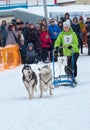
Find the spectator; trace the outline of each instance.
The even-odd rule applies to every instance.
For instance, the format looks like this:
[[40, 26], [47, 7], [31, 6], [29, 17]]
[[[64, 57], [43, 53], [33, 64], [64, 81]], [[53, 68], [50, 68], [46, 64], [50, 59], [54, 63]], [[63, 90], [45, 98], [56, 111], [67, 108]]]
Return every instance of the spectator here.
[[42, 25], [46, 26], [47, 28], [47, 23], [46, 19], [43, 19], [42, 21]]
[[19, 29], [18, 32], [18, 42], [21, 56], [22, 64], [25, 64], [26, 62], [26, 47], [24, 41], [24, 37], [22, 32], [23, 31]]
[[65, 21], [68, 20], [70, 20], [70, 24], [72, 24], [72, 22], [70, 18], [70, 15], [67, 11], [64, 16]]
[[83, 37], [82, 39], [82, 31], [84, 27], [85, 23], [84, 25], [84, 21], [83, 16], [80, 16], [79, 19], [80, 30], [81, 30], [80, 36], [81, 40], [80, 45], [81, 49], [81, 53], [83, 53], [83, 45], [85, 45], [84, 41], [82, 41]]
[[26, 22], [24, 27], [23, 30], [24, 42], [26, 47], [27, 47], [28, 41], [27, 36], [29, 28], [29, 22]]
[[59, 27], [57, 27], [59, 26], [55, 24], [55, 20], [53, 19], [50, 20], [50, 26], [49, 24], [48, 30], [50, 34], [51, 39], [53, 43], [53, 45], [54, 47], [54, 43], [57, 38], [58, 35], [61, 31]]
[[35, 51], [37, 51], [37, 47], [38, 43], [37, 43], [39, 40], [39, 35], [37, 29], [36, 29], [34, 24], [32, 23], [30, 23], [29, 26], [29, 28], [27, 32], [27, 39], [28, 43], [32, 43], [34, 45]]
[[82, 30], [84, 27], [84, 21], [83, 16], [80, 16], [79, 19], [79, 23], [81, 31], [82, 31]]
[[76, 17], [74, 17], [72, 23], [71, 27], [72, 27], [73, 30], [76, 34], [78, 39], [79, 45], [79, 46], [81, 49], [81, 53], [83, 53], [82, 47], [81, 43], [82, 44], [81, 38], [80, 35], [81, 31], [80, 26], [78, 22], [78, 18]]
[[59, 20], [58, 25], [61, 31], [63, 30], [63, 23], [64, 22], [60, 21]]
[[46, 62], [44, 63], [49, 62], [50, 62], [51, 58], [50, 60], [50, 46], [52, 46], [52, 41], [51, 41], [49, 33], [46, 26], [42, 25], [44, 26], [41, 26], [41, 31], [40, 38], [42, 51], [42, 58], [43, 62]]
[[3, 20], [1, 24], [0, 30], [1, 34], [2, 46], [3, 47], [5, 47], [6, 43], [7, 36], [7, 32], [6, 32], [5, 28], [7, 24], [6, 20]]
[[39, 28], [41, 28], [39, 24], [35, 24], [36, 29], [38, 33], [38, 39], [36, 44], [37, 46], [36, 52], [38, 56], [38, 60], [41, 61], [42, 59], [42, 52], [40, 39], [41, 29]]
[[49, 52], [51, 52], [50, 54], [51, 60], [52, 58], [52, 53], [54, 46], [55, 40], [56, 40], [58, 35], [61, 31], [61, 30], [57, 24], [55, 24], [55, 20], [53, 19], [51, 19], [50, 24], [48, 28], [48, 29], [50, 36], [50, 37], [52, 41], [51, 51]]
[[90, 24], [90, 18], [88, 17], [87, 16], [85, 24]]
[[34, 47], [35, 46], [31, 43], [29, 43], [27, 47], [26, 56], [26, 63], [31, 64], [39, 62], [38, 61], [37, 57]]
[[85, 24], [85, 25], [82, 31], [82, 40], [85, 45], [88, 45], [88, 55], [90, 55], [90, 24]]
[[6, 28], [7, 34], [6, 45], [13, 45], [17, 44], [17, 42], [18, 34], [16, 30], [16, 26], [12, 23], [10, 23], [6, 26], [5, 30]]

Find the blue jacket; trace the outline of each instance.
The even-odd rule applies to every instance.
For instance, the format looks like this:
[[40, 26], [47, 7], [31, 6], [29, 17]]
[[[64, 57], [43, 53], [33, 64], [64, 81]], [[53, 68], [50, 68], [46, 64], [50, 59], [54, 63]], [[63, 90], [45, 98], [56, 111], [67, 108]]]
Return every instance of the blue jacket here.
[[[49, 25], [48, 29], [50, 34], [50, 38], [53, 39], [57, 39], [58, 34], [61, 32], [60, 27], [59, 29], [58, 25], [54, 24], [56, 25]], [[53, 33], [57, 32], [56, 33], [56, 34]]]

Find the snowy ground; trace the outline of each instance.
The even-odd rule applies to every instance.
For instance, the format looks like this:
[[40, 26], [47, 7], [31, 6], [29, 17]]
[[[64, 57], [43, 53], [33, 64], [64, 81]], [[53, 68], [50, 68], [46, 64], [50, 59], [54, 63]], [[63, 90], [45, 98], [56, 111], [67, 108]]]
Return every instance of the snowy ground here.
[[[28, 100], [28, 95], [26, 90], [22, 82], [22, 75], [21, 71], [23, 66], [20, 66], [14, 69], [9, 70], [1, 72], [0, 73], [0, 130], [51, 130], [90, 130], [90, 68], [90, 56], [87, 56], [87, 51], [85, 48], [84, 51], [85, 51], [83, 55], [80, 55], [78, 62], [78, 78], [77, 76], [78, 85], [74, 88], [66, 87], [64, 86], [53, 89], [53, 95], [51, 96], [50, 97], [48, 93], [44, 93], [44, 97], [41, 99], [39, 96], [39, 88], [35, 96], [32, 100]], [[39, 62], [36, 66], [36, 64], [32, 65], [32, 67], [38, 75], [38, 67], [39, 67], [45, 64]]]

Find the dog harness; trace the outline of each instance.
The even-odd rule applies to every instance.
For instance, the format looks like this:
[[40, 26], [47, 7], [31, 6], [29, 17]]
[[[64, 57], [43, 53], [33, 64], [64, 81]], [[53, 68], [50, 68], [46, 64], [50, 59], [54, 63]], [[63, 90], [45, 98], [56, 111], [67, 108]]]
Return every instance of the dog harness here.
[[46, 81], [41, 78], [41, 73], [40, 76], [40, 80], [44, 82], [46, 86], [48, 84], [51, 79], [52, 81], [52, 77], [51, 77]]
[[31, 79], [29, 75], [29, 80], [27, 79], [24, 80], [28, 83], [33, 79], [31, 76]]

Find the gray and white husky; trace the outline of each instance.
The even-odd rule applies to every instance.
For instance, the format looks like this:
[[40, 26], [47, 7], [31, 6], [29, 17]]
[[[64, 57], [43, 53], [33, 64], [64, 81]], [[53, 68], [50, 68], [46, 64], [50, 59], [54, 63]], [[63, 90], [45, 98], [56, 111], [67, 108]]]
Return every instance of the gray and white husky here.
[[37, 83], [37, 77], [36, 73], [32, 70], [31, 66], [27, 64], [25, 64], [22, 70], [22, 75], [23, 73], [22, 78], [23, 82], [28, 92], [29, 98], [32, 99], [34, 95], [34, 91], [38, 89], [36, 89]]
[[46, 65], [40, 68], [37, 69], [40, 71], [39, 76], [39, 83], [40, 93], [40, 97], [42, 97], [43, 96], [43, 92], [47, 92], [48, 88], [51, 96], [52, 94], [52, 74], [51, 69], [49, 65]]

